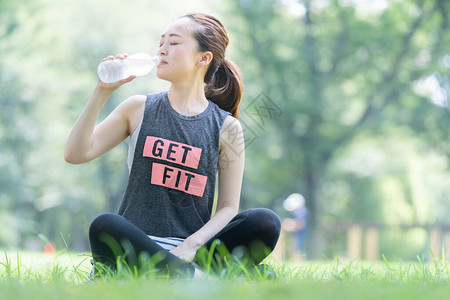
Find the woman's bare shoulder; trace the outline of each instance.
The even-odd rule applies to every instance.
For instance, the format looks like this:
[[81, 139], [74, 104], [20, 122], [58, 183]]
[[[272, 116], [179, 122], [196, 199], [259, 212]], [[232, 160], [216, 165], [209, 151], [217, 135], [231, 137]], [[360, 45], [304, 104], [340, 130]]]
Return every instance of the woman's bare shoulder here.
[[143, 117], [145, 109], [146, 97], [145, 95], [133, 95], [122, 102], [118, 107], [123, 115], [128, 120], [129, 128], [129, 133], [133, 133], [134, 131], [139, 125]]
[[224, 148], [225, 145], [231, 146], [234, 148], [241, 148], [244, 144], [244, 138], [243, 129], [241, 124], [238, 119], [237, 119], [232, 116], [227, 116], [227, 118], [225, 119], [220, 132], [220, 151]]
[[125, 105], [126, 107], [130, 107], [130, 108], [138, 106], [138, 107], [144, 104], [145, 104], [146, 100], [147, 97], [144, 95], [133, 95], [123, 101], [121, 104]]

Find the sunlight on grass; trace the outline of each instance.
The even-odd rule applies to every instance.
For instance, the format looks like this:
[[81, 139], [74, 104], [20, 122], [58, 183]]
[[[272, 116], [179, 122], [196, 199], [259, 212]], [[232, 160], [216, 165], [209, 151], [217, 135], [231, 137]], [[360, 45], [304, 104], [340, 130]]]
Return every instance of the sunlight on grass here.
[[0, 252], [0, 299], [96, 299], [100, 296], [105, 299], [147, 299], [151, 298], [178, 299], [294, 299], [310, 297], [314, 299], [337, 299], [341, 297], [348, 299], [418, 299], [445, 299], [450, 287], [450, 271], [445, 256], [428, 263], [419, 256], [416, 262], [391, 262], [386, 259], [380, 262], [372, 263], [360, 261], [356, 262], [327, 261], [294, 263], [290, 261], [284, 263], [268, 262], [275, 276], [268, 276], [237, 265], [229, 265], [227, 269], [219, 273], [212, 273], [200, 279], [180, 279], [176, 280], [143, 276], [136, 276], [127, 272], [125, 267], [120, 272], [112, 273], [89, 284], [85, 282], [91, 267], [89, 254], [61, 252], [54, 255], [30, 252], [10, 252]]

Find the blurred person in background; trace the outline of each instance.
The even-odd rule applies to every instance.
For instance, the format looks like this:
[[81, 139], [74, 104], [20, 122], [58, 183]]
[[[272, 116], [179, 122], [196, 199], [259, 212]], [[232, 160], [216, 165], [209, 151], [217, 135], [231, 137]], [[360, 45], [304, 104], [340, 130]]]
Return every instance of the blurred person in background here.
[[286, 218], [283, 220], [282, 227], [285, 231], [290, 232], [293, 234], [295, 250], [294, 258], [301, 258], [305, 253], [305, 247], [307, 238], [308, 230], [307, 222], [308, 216], [308, 211], [305, 205], [305, 199], [302, 195], [298, 193], [291, 194], [284, 202], [283, 206], [286, 210], [292, 213], [292, 218]]

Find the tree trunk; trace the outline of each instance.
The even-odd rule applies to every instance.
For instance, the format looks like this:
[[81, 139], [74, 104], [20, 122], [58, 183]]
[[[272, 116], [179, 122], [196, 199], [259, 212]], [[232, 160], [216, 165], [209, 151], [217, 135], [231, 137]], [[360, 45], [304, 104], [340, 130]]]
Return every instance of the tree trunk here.
[[320, 218], [321, 214], [320, 191], [320, 187], [322, 183], [322, 172], [320, 166], [311, 163], [307, 163], [306, 175], [307, 189], [305, 192], [306, 204], [308, 211], [308, 237], [306, 247], [307, 259], [318, 259], [323, 255], [324, 251], [323, 247], [324, 243], [323, 239], [323, 235], [320, 229], [321, 222]]

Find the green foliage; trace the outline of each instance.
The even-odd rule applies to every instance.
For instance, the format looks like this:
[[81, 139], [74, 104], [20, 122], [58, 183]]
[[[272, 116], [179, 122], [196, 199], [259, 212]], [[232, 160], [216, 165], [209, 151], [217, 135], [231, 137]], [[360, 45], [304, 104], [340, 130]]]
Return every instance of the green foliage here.
[[[247, 54], [240, 64], [246, 79], [247, 93], [243, 103], [248, 105], [263, 90], [283, 110], [280, 117], [267, 120], [267, 125], [258, 132], [262, 136], [247, 148], [247, 165], [245, 197], [277, 209], [289, 193], [300, 192], [305, 196], [310, 215], [310, 257], [319, 257], [323, 252], [320, 228], [323, 223], [339, 220], [366, 220], [390, 223], [400, 221], [407, 223], [432, 223], [445, 220], [435, 217], [433, 208], [426, 216], [419, 212], [422, 208], [439, 202], [448, 214], [448, 201], [434, 193], [437, 182], [429, 183], [420, 182], [413, 164], [420, 160], [423, 165], [431, 166], [435, 156], [442, 158], [442, 170], [438, 191], [448, 190], [450, 179], [448, 173], [448, 128], [450, 124], [448, 84], [449, 66], [443, 63], [448, 51], [449, 40], [448, 13], [450, 9], [448, 1], [389, 1], [385, 7], [377, 10], [355, 1], [331, 1], [325, 5], [317, 1], [235, 1], [229, 8], [233, 22], [232, 29], [239, 38], [239, 52]], [[431, 93], [423, 81], [440, 81]], [[398, 218], [402, 210], [411, 212], [408, 217]], [[241, 119], [255, 128], [244, 113]], [[388, 214], [391, 207], [399, 207], [394, 214]], [[403, 144], [410, 145], [411, 149], [402, 149]], [[436, 100], [432, 93], [441, 93]], [[377, 161], [381, 157], [386, 160]]]
[[[282, 202], [290, 193], [299, 192], [305, 196], [311, 217], [312, 237], [326, 236], [319, 229], [321, 225], [338, 221], [371, 221], [390, 224], [448, 222], [450, 185], [449, 164], [450, 151], [449, 116], [450, 75], [448, 62], [450, 39], [448, 24], [449, 2], [444, 0], [392, 1], [383, 9], [369, 9], [354, 1], [257, 1], [247, 0], [214, 2], [198, 1], [194, 4], [139, 0], [134, 2], [86, 1], [27, 0], [23, 1], [0, 1], [0, 174], [0, 219], [9, 226], [0, 227], [0, 248], [41, 249], [44, 243], [37, 237], [41, 232], [61, 249], [65, 238], [72, 249], [88, 250], [86, 234], [89, 223], [98, 213], [117, 210], [127, 182], [126, 143], [88, 165], [70, 166], [63, 161], [64, 143], [95, 84], [97, 64], [103, 56], [124, 52], [155, 52], [160, 34], [170, 20], [190, 10], [202, 10], [218, 15], [228, 29], [230, 37], [229, 57], [239, 65], [244, 76], [245, 87], [241, 110], [241, 120], [247, 136], [246, 167], [241, 204], [242, 208], [264, 206], [272, 208], [283, 217], [289, 215], [282, 209]], [[153, 93], [168, 87], [150, 76], [135, 80], [133, 84], [122, 88], [105, 104], [100, 120], [124, 99], [133, 94]], [[310, 241], [310, 253], [333, 255], [342, 248], [344, 235], [340, 234], [321, 242]], [[397, 233], [382, 236], [383, 253], [395, 254]], [[270, 98], [272, 111], [261, 111], [263, 115], [255, 115], [255, 108], [262, 94]], [[420, 248], [401, 254], [410, 257], [426, 249]], [[422, 245], [425, 238], [420, 235], [420, 241], [412, 246]], [[65, 271], [56, 269], [55, 276]]]
[[[96, 82], [96, 67], [104, 56], [124, 52], [156, 52], [160, 34], [167, 22], [183, 12], [179, 6], [163, 16], [155, 12], [155, 7], [162, 11], [167, 10], [169, 4], [144, 1], [134, 1], [132, 7], [127, 3], [117, 3], [111, 6], [109, 1], [36, 1], [0, 1], [0, 51], [2, 55], [0, 59], [0, 218], [9, 225], [0, 229], [0, 248], [13, 248], [42, 249], [44, 245], [37, 235], [42, 233], [55, 243], [58, 249], [64, 247], [63, 235], [73, 249], [88, 250], [87, 231], [89, 224], [96, 215], [106, 211], [115, 212], [118, 208], [127, 182], [126, 143], [88, 165], [75, 166], [65, 163], [63, 157], [65, 143], [71, 128], [85, 105]], [[125, 87], [113, 95], [105, 105], [100, 120], [124, 99], [133, 94], [143, 94], [159, 91], [165, 87], [152, 77], [136, 79], [132, 86]]]

